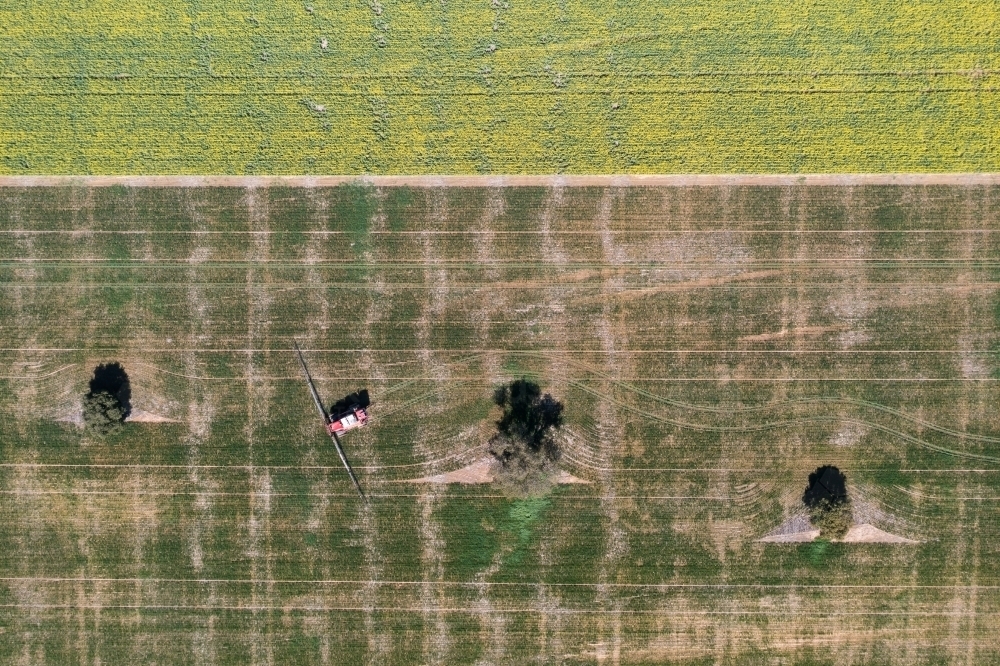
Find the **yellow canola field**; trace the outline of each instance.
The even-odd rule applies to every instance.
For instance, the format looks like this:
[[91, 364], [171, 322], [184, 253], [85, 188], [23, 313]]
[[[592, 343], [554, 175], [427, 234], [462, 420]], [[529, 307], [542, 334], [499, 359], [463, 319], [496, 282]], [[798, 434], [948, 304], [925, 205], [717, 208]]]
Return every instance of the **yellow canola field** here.
[[494, 0], [207, 1], [13, 0], [0, 8], [0, 173], [566, 173], [1000, 171], [999, 6], [991, 1], [740, 2], [733, 0], [642, 3]]

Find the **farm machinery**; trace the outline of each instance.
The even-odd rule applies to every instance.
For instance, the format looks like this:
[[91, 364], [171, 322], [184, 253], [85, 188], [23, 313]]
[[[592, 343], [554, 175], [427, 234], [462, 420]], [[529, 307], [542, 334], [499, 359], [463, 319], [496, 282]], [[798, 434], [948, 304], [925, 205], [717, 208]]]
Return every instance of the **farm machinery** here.
[[349, 463], [340, 441], [339, 437], [350, 430], [363, 426], [368, 423], [367, 404], [363, 406], [356, 404], [343, 405], [339, 402], [340, 409], [336, 412], [336, 416], [332, 416], [323, 405], [297, 342], [293, 340], [294, 346], [315, 404], [323, 420], [325, 429], [332, 440], [341, 461], [361, 498], [368, 501]]

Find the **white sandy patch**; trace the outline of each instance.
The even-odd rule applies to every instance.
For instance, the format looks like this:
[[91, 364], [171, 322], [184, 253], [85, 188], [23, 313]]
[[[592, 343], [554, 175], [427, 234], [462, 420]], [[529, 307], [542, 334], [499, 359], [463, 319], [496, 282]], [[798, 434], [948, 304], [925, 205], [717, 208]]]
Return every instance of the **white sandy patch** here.
[[84, 422], [82, 413], [82, 409], [78, 408], [70, 412], [56, 418], [54, 420], [58, 422], [71, 423], [81, 428], [84, 426]]
[[985, 379], [989, 378], [989, 370], [982, 358], [973, 355], [967, 352], [962, 352], [960, 356], [960, 364], [962, 376], [967, 379]]
[[748, 342], [778, 340], [788, 337], [791, 338], [820, 335], [820, 334], [833, 331], [842, 330], [842, 326], [806, 326], [804, 327], [782, 328], [781, 330], [773, 332], [754, 335], [741, 336], [738, 340], [741, 342]]
[[152, 423], [181, 423], [181, 421], [143, 410], [133, 409], [126, 419], [127, 422]]
[[[182, 421], [143, 410], [133, 409], [126, 419], [126, 422], [146, 423], [181, 423]], [[56, 418], [57, 422], [71, 423], [80, 427], [84, 427], [84, 422], [82, 410], [78, 408], [70, 412]]]
[[867, 433], [869, 429], [861, 424], [857, 423], [846, 423], [832, 438], [831, 443], [836, 446], [853, 446], [859, 443]]
[[770, 543], [790, 543], [809, 542], [818, 538], [820, 534], [820, 530], [808, 530], [810, 531], [796, 532], [788, 534], [779, 534], [765, 537], [758, 540], [759, 542]]
[[737, 273], [718, 277], [709, 277], [684, 280], [656, 286], [636, 289], [625, 289], [603, 293], [599, 296], [579, 298], [575, 300], [576, 305], [612, 300], [626, 301], [647, 298], [667, 293], [674, 293], [714, 286], [720, 286], [735, 282], [750, 282], [776, 276], [783, 275], [785, 271], [779, 270], [766, 270]]
[[[492, 470], [493, 461], [489, 458], [485, 458], [460, 469], [445, 473], [401, 481], [405, 483], [457, 484], [489, 484], [495, 480]], [[556, 484], [590, 484], [590, 481], [577, 477], [567, 472], [560, 470], [553, 479]]]
[[[959, 353], [959, 365], [962, 376], [967, 379], [989, 379], [989, 370], [982, 355], [976, 352], [977, 348], [987, 348], [983, 340], [974, 339], [972, 335], [967, 333], [960, 336], [957, 341]], [[970, 314], [965, 312], [965, 322], [970, 321]]]
[[871, 311], [872, 307], [868, 300], [867, 290], [861, 285], [856, 285], [852, 288], [845, 288], [829, 303], [828, 310], [841, 322], [841, 326], [845, 329], [837, 338], [841, 348], [847, 349], [867, 343], [871, 338], [870, 334], [864, 329], [864, 321]]
[[448, 484], [452, 483], [473, 484], [486, 484], [494, 481], [491, 469], [491, 463], [490, 459], [484, 459], [455, 471], [431, 476], [407, 480], [411, 483], [435, 483]]
[[883, 543], [916, 544], [921, 542], [913, 540], [897, 535], [886, 532], [870, 524], [853, 525], [841, 541], [847, 543]]
[[582, 479], [562, 470], [561, 469], [555, 478], [555, 483], [560, 484], [591, 484], [592, 482], [588, 480]]
[[865, 344], [871, 340], [871, 336], [867, 333], [862, 331], [851, 330], [844, 333], [839, 336], [839, 341], [842, 348], [849, 348]]
[[818, 538], [820, 531], [813, 529], [807, 516], [803, 514], [795, 514], [789, 518], [773, 531], [757, 541], [767, 543], [788, 543], [807, 542]]
[[[844, 538], [832, 540], [833, 542], [848, 543], [881, 543], [904, 544], [917, 544], [921, 542], [884, 531], [870, 524], [856, 524], [850, 528]], [[798, 543], [815, 541], [820, 535], [820, 531], [815, 529], [786, 533], [776, 533], [760, 538], [757, 542], [768, 543]]]

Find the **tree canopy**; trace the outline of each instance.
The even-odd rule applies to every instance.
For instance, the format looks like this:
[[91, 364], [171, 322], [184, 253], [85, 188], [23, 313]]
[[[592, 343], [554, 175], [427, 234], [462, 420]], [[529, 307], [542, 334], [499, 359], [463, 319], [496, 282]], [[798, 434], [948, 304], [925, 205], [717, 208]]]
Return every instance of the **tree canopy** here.
[[802, 499], [808, 510], [811, 523], [820, 530], [821, 536], [825, 538], [841, 538], [846, 534], [853, 522], [853, 517], [846, 486], [846, 476], [835, 466], [826, 465], [818, 468], [809, 475], [808, 483]]
[[126, 416], [131, 412], [131, 390], [129, 377], [120, 363], [113, 362], [99, 365], [94, 369], [94, 375], [89, 384], [90, 394], [107, 393], [113, 396], [123, 408]]
[[85, 427], [94, 434], [101, 436], [110, 434], [121, 428], [126, 416], [124, 408], [116, 397], [105, 391], [94, 393], [89, 393], [84, 397], [83, 406], [83, 416]]
[[563, 405], [547, 393], [542, 396], [540, 386], [523, 378], [499, 387], [494, 390], [494, 401], [504, 412], [497, 424], [498, 431], [505, 435], [521, 439], [534, 451], [546, 449], [547, 440], [551, 439], [551, 429], [561, 427]]
[[94, 375], [89, 384], [90, 391], [83, 398], [83, 419], [86, 428], [95, 434], [102, 436], [109, 434], [120, 428], [131, 411], [131, 390], [128, 375], [119, 363], [99, 364], [95, 369]]
[[501, 483], [517, 494], [531, 494], [546, 487], [560, 453], [552, 431], [561, 427], [563, 405], [549, 394], [542, 394], [540, 386], [523, 378], [496, 388], [493, 398], [495, 403], [503, 412], [496, 424], [497, 431], [489, 442], [489, 451], [496, 462], [496, 474]]

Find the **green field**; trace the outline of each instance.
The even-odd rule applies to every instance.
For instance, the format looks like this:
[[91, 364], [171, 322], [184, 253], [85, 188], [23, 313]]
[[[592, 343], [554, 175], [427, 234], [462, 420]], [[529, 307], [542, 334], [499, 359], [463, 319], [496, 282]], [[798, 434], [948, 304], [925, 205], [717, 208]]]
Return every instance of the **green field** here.
[[991, 0], [866, 0], [844, 3], [727, 0], [632, 3], [586, 0], [513, 1], [261, 0], [140, 0], [125, 4], [108, 0], [7, 0], [0, 9], [0, 174], [85, 174], [686, 173], [933, 172], [1000, 171], [999, 8]]
[[[1000, 661], [995, 629], [1000, 608], [1000, 297], [1000, 187], [611, 187], [435, 188], [348, 185], [331, 188], [1, 188], [0, 214], [0, 656], [18, 663], [395, 663], [986, 664]], [[566, 404], [562, 467], [590, 484], [562, 486], [544, 498], [511, 501], [490, 485], [443, 486], [402, 482], [460, 468], [481, 458], [490, 427], [492, 386], [520, 375], [534, 378]], [[795, 513], [809, 472], [824, 463], [846, 471], [857, 517], [918, 545], [757, 542]], [[131, 376], [134, 407], [175, 421], [131, 424], [107, 441], [94, 440], [71, 422], [96, 364], [120, 360]], [[327, 402], [362, 387], [371, 391], [373, 423], [343, 439], [371, 503], [359, 501], [320, 425], [291, 349], [298, 339]]]

